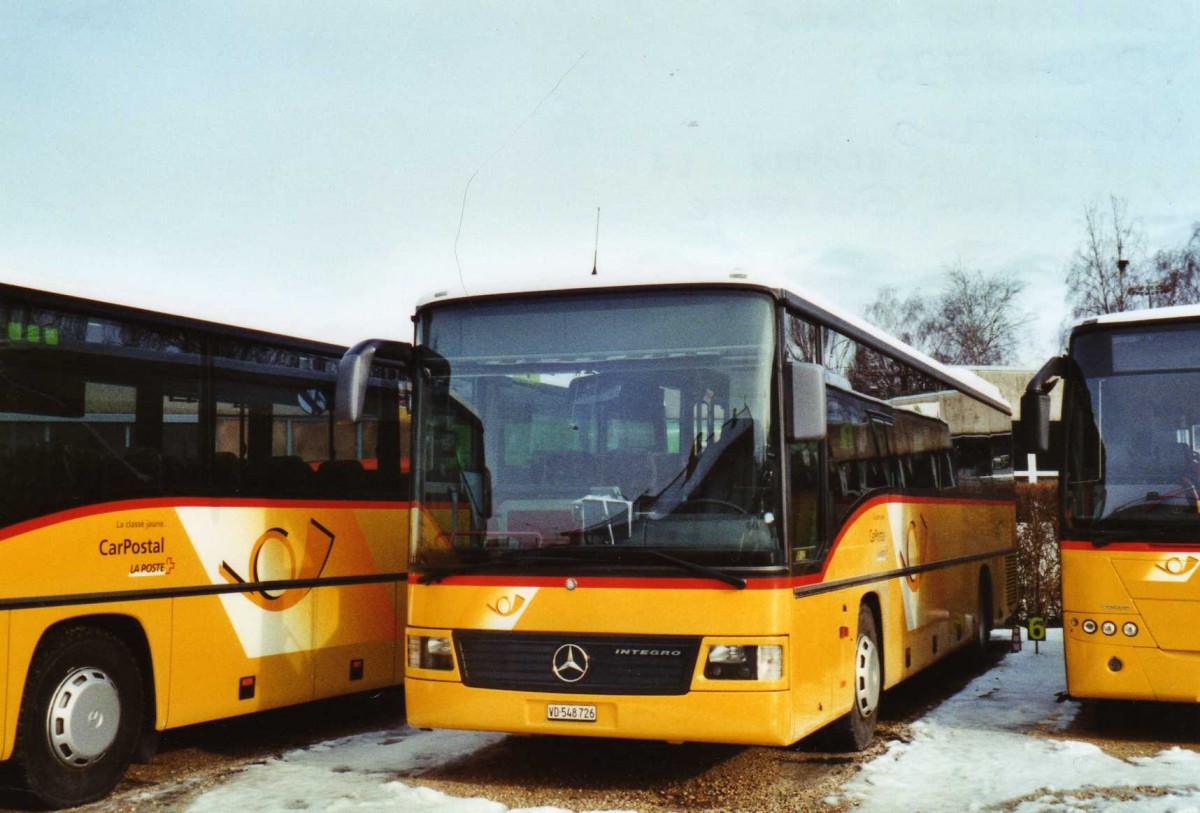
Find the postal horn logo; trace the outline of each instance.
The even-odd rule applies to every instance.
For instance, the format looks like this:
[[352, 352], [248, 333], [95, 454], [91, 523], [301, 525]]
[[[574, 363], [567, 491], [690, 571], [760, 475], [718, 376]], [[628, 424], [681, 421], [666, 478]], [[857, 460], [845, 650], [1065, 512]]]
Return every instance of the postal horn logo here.
[[575, 644], [566, 644], [559, 647], [553, 655], [551, 667], [553, 674], [560, 680], [567, 683], [576, 683], [585, 677], [589, 668], [590, 659], [586, 651], [581, 647]]
[[257, 539], [251, 550], [244, 576], [226, 561], [221, 561], [220, 574], [231, 584], [252, 584], [264, 581], [267, 585], [257, 590], [243, 593], [252, 603], [264, 610], [277, 612], [292, 608], [312, 590], [312, 584], [291, 586], [287, 582], [305, 582], [318, 578], [326, 565], [335, 537], [333, 533], [314, 519], [310, 519], [306, 537], [303, 543], [290, 537], [284, 528], [270, 528]]
[[923, 515], [919, 515], [920, 525], [915, 521], [909, 521], [899, 553], [900, 564], [905, 571], [905, 578], [910, 589], [914, 592], [919, 591], [921, 579], [921, 572], [917, 568], [929, 561], [932, 555], [932, 534]]
[[521, 594], [517, 594], [512, 598], [506, 595], [498, 598], [494, 604], [490, 603], [486, 605], [491, 611], [502, 617], [509, 617], [519, 612], [525, 603], [525, 599]]
[[1180, 557], [1172, 557], [1162, 562], [1158, 562], [1155, 566], [1166, 574], [1173, 576], [1185, 576], [1195, 569], [1200, 560], [1192, 556], [1186, 556], [1186, 558]]

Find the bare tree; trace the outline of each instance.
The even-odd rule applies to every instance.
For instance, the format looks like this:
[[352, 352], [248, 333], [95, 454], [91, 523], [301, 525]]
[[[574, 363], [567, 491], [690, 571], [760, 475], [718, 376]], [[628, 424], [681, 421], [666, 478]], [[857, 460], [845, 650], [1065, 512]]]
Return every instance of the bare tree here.
[[960, 365], [998, 365], [1012, 362], [1020, 344], [1021, 330], [1033, 318], [1020, 308], [1018, 298], [1025, 285], [1010, 274], [999, 272], [989, 274], [959, 266], [948, 269], [946, 286], [935, 301], [928, 327], [930, 355], [946, 363]]
[[913, 293], [906, 299], [902, 297], [898, 289], [889, 285], [879, 290], [876, 299], [866, 309], [864, 315], [868, 321], [907, 344], [924, 350], [928, 343], [928, 332], [930, 317], [930, 304], [920, 293]]
[[1144, 278], [1138, 259], [1143, 247], [1144, 236], [1135, 230], [1127, 215], [1125, 201], [1110, 195], [1111, 220], [1095, 203], [1085, 208], [1085, 238], [1067, 270], [1066, 281], [1072, 305], [1072, 314], [1076, 317], [1120, 312], [1144, 306], [1146, 301], [1139, 298], [1152, 289]]
[[946, 363], [961, 365], [991, 365], [1011, 363], [1020, 344], [1021, 329], [1031, 321], [1031, 316], [1020, 308], [1018, 299], [1025, 285], [1011, 275], [1001, 272], [986, 274], [978, 270], [969, 270], [960, 264], [947, 269], [944, 286], [940, 292], [930, 295], [915, 293], [904, 299], [892, 286], [881, 289], [876, 299], [864, 312], [868, 320], [909, 344]]
[[1152, 298], [1148, 304], [1165, 306], [1200, 303], [1200, 223], [1195, 223], [1189, 240], [1183, 247], [1173, 250], [1160, 250], [1155, 253], [1152, 262], [1152, 273], [1154, 280], [1154, 293], [1158, 295]]

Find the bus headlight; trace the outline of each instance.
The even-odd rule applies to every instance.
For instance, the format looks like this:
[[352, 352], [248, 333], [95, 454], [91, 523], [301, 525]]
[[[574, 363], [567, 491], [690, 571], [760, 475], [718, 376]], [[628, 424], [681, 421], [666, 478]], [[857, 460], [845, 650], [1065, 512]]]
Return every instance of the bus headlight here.
[[705, 670], [705, 676], [710, 679], [727, 680], [743, 680], [754, 679], [755, 663], [749, 656], [753, 654], [755, 647], [749, 647], [738, 645], [715, 645], [710, 647]]
[[719, 680], [779, 680], [782, 676], [782, 646], [776, 645], [753, 646], [745, 645], [714, 645], [709, 648], [704, 674], [708, 679]]
[[738, 645], [715, 645], [710, 648], [708, 662], [714, 664], [743, 664], [747, 662], [746, 653], [746, 647]]
[[447, 670], [453, 670], [453, 660], [451, 643], [449, 638], [444, 636], [419, 636], [413, 635], [408, 637], [407, 645], [408, 651], [408, 668]]

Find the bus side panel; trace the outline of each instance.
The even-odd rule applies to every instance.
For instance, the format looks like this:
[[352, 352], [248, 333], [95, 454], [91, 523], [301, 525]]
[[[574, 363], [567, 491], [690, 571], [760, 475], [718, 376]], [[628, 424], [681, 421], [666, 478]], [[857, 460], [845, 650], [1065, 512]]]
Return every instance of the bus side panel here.
[[[135, 620], [149, 642], [153, 672], [146, 680], [155, 680], [157, 707], [154, 715], [156, 726], [165, 723], [172, 606], [169, 599], [119, 600], [123, 592], [164, 590], [194, 584], [200, 572], [187, 537], [174, 515], [156, 500], [130, 500], [67, 511], [8, 527], [3, 542], [8, 568], [0, 569], [0, 597], [39, 601], [46, 606], [11, 610], [6, 691], [4, 753], [10, 755], [16, 732], [15, 726], [28, 669], [37, 646], [49, 626], [75, 618], [86, 624], [90, 616], [125, 617]], [[86, 605], [66, 604], [67, 600], [77, 600], [80, 595], [103, 596], [107, 601]]]
[[392, 685], [395, 681], [397, 635], [395, 603], [398, 586], [394, 583], [317, 588], [315, 592], [315, 697], [319, 698]]
[[[853, 654], [853, 636], [854, 619], [849, 617], [848, 590], [793, 600], [790, 670], [793, 715], [791, 741], [796, 741], [827, 724], [849, 710], [851, 694], [849, 684]], [[850, 633], [843, 637], [841, 627], [848, 627]]]
[[28, 609], [4, 613], [6, 620], [2, 626], [7, 638], [8, 666], [6, 672], [4, 730], [3, 750], [0, 759], [7, 759], [12, 755], [25, 683], [35, 650], [49, 629], [57, 624], [111, 626], [112, 621], [126, 619], [140, 629], [149, 647], [150, 673], [141, 675], [146, 688], [154, 687], [156, 702], [154, 717], [155, 727], [161, 729], [165, 724], [168, 700], [167, 687], [170, 670], [168, 657], [172, 620], [171, 602], [167, 599]]
[[403, 672], [397, 673], [398, 636], [403, 629], [403, 600], [407, 587], [401, 576], [407, 562], [409, 508], [405, 506], [354, 510], [354, 523], [343, 523], [323, 575], [330, 578], [383, 574], [394, 574], [396, 580], [369, 584], [325, 587], [317, 589], [314, 633], [316, 698], [392, 685], [402, 680]]
[[[888, 496], [867, 504], [843, 527], [823, 581], [860, 578], [875, 572], [887, 578], [867, 588], [836, 593], [846, 608], [844, 625], [855, 635], [858, 607], [869, 592], [879, 603], [885, 687], [891, 687], [970, 641], [980, 620], [978, 609], [980, 570], [990, 562], [993, 590], [1004, 575], [993, 570], [1000, 558], [954, 563], [990, 550], [1008, 550], [1012, 545], [1014, 524], [1012, 503], [997, 501], [980, 501], [951, 498], [928, 499]], [[847, 656], [833, 681], [835, 707], [849, 709], [849, 692], [843, 690], [850, 673], [840, 674], [853, 659]]]
[[[176, 727], [305, 701], [313, 698], [312, 613], [314, 601], [311, 593], [285, 613], [268, 613], [252, 605], [247, 597], [241, 593], [175, 599], [175, 632], [173, 645], [169, 726]], [[236, 618], [235, 625], [230, 624], [231, 615]]]
[[[204, 567], [203, 581], [232, 586], [252, 581], [298, 580], [298, 586], [268, 590], [245, 590], [176, 600], [177, 633], [174, 645], [171, 726], [180, 725], [394, 683], [396, 592], [406, 554], [407, 510], [401, 503], [381, 503], [379, 508], [363, 508], [335, 502], [289, 503], [186, 508], [177, 509]], [[316, 579], [359, 579], [368, 583], [313, 588]], [[206, 686], [216, 686], [210, 699]]]

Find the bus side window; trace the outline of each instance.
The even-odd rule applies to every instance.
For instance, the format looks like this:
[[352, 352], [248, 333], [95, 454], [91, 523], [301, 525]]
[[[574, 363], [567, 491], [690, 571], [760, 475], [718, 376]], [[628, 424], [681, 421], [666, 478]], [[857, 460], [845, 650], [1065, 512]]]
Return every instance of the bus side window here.
[[899, 452], [903, 438], [896, 426], [896, 414], [883, 405], [847, 392], [830, 388], [828, 397], [829, 507], [827, 523], [828, 535], [833, 539], [853, 507], [876, 492], [903, 486], [907, 482]]
[[4, 303], [9, 340], [0, 351], [0, 411], [5, 415], [0, 427], [1, 478], [0, 523], [6, 524], [49, 511], [98, 502], [174, 493], [197, 494], [199, 477], [198, 450], [199, 338], [187, 331], [161, 331], [134, 321], [93, 318], [85, 315]]
[[863, 485], [860, 481], [860, 466], [862, 462], [858, 447], [858, 430], [865, 428], [857, 424], [857, 412], [852, 396], [829, 388], [827, 399], [828, 428], [826, 441], [828, 453], [829, 505], [827, 513], [827, 537], [834, 538], [850, 508], [859, 498]]
[[401, 425], [407, 417], [398, 369], [382, 364], [373, 365], [362, 420], [353, 424], [335, 425], [332, 408], [337, 358], [309, 350], [222, 338], [213, 342], [212, 381], [214, 412], [212, 487], [215, 493], [249, 496], [309, 497], [328, 499], [403, 499], [405, 483]]
[[886, 488], [900, 485], [901, 480], [899, 464], [894, 454], [893, 433], [894, 429], [893, 422], [889, 417], [868, 411], [871, 433], [874, 443], [874, 455], [868, 460], [869, 484], [870, 488]]

